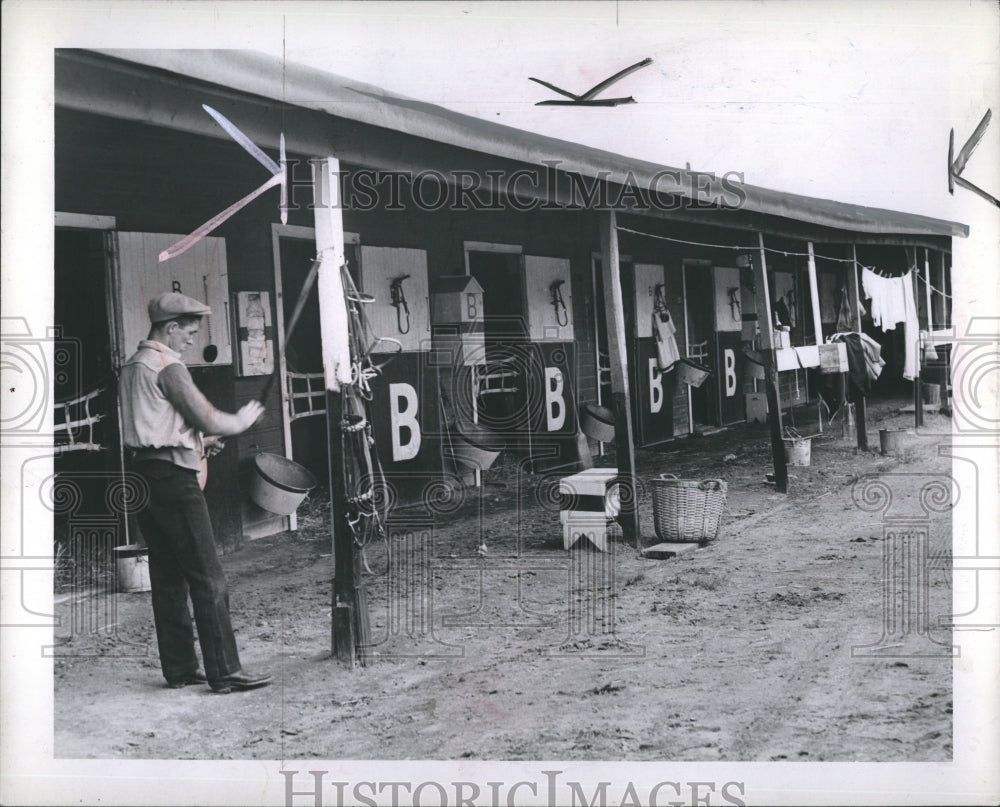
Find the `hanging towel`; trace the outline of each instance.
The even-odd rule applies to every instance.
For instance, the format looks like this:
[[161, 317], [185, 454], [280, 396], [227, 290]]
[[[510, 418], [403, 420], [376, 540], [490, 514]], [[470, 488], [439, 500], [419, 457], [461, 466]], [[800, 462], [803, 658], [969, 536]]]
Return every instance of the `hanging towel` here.
[[882, 303], [884, 299], [884, 279], [866, 267], [862, 267], [861, 278], [864, 297], [871, 301], [871, 316], [876, 327], [882, 327], [883, 315]]
[[910, 298], [912, 302], [912, 285], [911, 278], [908, 273], [906, 276], [886, 279], [886, 298], [884, 302], [885, 311], [884, 316], [884, 330], [893, 330], [898, 322], [906, 322], [907, 316], [906, 288], [910, 287]]
[[901, 290], [904, 302], [903, 321], [904, 325], [905, 354], [903, 375], [904, 379], [913, 380], [918, 377], [920, 364], [918, 351], [919, 347], [919, 327], [918, 316], [914, 297], [912, 272], [908, 272], [905, 276], [899, 279], [901, 283]]
[[665, 308], [653, 311], [652, 318], [653, 332], [656, 345], [658, 366], [661, 372], [665, 372], [671, 369], [680, 356], [675, 337], [675, 328], [669, 313]]

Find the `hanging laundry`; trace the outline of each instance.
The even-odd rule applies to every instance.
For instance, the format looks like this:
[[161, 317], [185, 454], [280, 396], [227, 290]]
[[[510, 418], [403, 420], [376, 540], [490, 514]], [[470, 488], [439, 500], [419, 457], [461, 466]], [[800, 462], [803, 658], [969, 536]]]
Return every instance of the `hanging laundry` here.
[[866, 334], [860, 332], [861, 343], [861, 347], [863, 351], [866, 364], [866, 370], [869, 380], [874, 381], [878, 379], [885, 365], [885, 361], [880, 357], [881, 347], [879, 343]]
[[[841, 285], [836, 325], [837, 330], [843, 332], [851, 331], [854, 326], [854, 321], [851, 315], [849, 299], [850, 295], [846, 283]], [[858, 323], [867, 314], [867, 310], [859, 298], [857, 315]]]
[[904, 292], [904, 278], [898, 277], [882, 277], [866, 267], [862, 267], [862, 284], [866, 298], [871, 299], [871, 313], [874, 325], [885, 331], [894, 330], [897, 323], [906, 321], [906, 306]]
[[868, 363], [862, 335], [856, 332], [837, 333], [830, 337], [829, 342], [844, 342], [847, 348], [848, 372], [847, 401], [855, 402], [869, 395], [871, 388], [871, 378], [868, 371]]
[[661, 372], [666, 372], [671, 369], [680, 356], [675, 336], [675, 328], [668, 310], [658, 306], [654, 310], [652, 316], [652, 323], [657, 352], [657, 363]]
[[919, 354], [919, 326], [918, 315], [914, 297], [912, 272], [908, 272], [905, 276], [899, 278], [904, 304], [903, 318], [904, 326], [905, 354], [903, 375], [904, 379], [913, 380], [918, 377], [920, 365]]

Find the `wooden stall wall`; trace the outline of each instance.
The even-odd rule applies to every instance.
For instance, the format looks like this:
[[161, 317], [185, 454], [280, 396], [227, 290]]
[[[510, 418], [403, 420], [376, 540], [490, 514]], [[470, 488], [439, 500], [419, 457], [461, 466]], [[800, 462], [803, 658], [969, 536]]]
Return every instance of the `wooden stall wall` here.
[[[564, 431], [576, 428], [576, 403], [596, 401], [597, 378], [592, 289], [590, 273], [590, 255], [598, 240], [595, 220], [589, 213], [578, 211], [538, 210], [526, 212], [507, 210], [425, 210], [409, 206], [397, 211], [377, 208], [371, 210], [345, 209], [344, 214], [345, 229], [359, 234], [362, 249], [373, 246], [425, 251], [429, 286], [439, 277], [466, 274], [465, 243], [517, 245], [529, 273], [529, 282], [544, 285], [535, 290], [543, 315], [555, 311], [550, 304], [550, 285], [554, 279], [566, 280], [561, 289], [566, 306], [566, 325], [553, 319], [547, 332], [545, 316], [527, 321], [538, 337], [573, 346], [556, 354], [573, 406], [560, 428]], [[445, 439], [443, 421], [437, 421], [438, 433], [425, 436]], [[561, 456], [569, 449], [559, 438]], [[394, 318], [385, 328], [396, 330]], [[533, 428], [544, 428], [536, 417]], [[490, 300], [484, 300], [488, 312]]]
[[[260, 168], [235, 142], [170, 131], [147, 125], [57, 108], [55, 112], [55, 206], [58, 211], [115, 216], [119, 232], [188, 234], [261, 184]], [[286, 519], [258, 510], [248, 499], [253, 456], [262, 451], [284, 453], [278, 390], [271, 389], [264, 418], [252, 430], [230, 441], [227, 449], [210, 461], [206, 496], [219, 543], [225, 549], [237, 548], [241, 539], [282, 529]], [[225, 241], [229, 291], [274, 290], [269, 225], [278, 218], [277, 190], [246, 207], [214, 231], [211, 236]], [[214, 404], [230, 412], [261, 394], [267, 377], [234, 378], [232, 365], [213, 363], [191, 369], [196, 382]], [[212, 339], [221, 344], [230, 337], [225, 328], [213, 328]], [[304, 223], [308, 223], [307, 211], [292, 211]]]

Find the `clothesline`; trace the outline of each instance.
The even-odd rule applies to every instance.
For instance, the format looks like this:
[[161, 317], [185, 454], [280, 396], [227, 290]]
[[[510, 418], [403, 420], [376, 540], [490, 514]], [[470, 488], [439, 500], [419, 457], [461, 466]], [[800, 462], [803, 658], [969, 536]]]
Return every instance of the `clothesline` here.
[[[618, 225], [616, 230], [655, 239], [688, 245], [722, 249], [729, 249], [744, 252], [750, 252], [761, 249], [760, 245], [748, 246], [716, 244], [692, 241], [643, 232]], [[768, 247], [764, 247], [764, 251], [786, 256], [804, 257], [808, 258], [809, 254]], [[832, 258], [822, 257], [826, 260], [848, 263], [852, 263], [854, 259]]]
[[[717, 244], [693, 241], [644, 232], [618, 225], [616, 230], [654, 239], [694, 246], [721, 249], [728, 249], [745, 252], [762, 249], [759, 245], [755, 246], [748, 246]], [[880, 276], [884, 276], [873, 266], [867, 266], [850, 258], [839, 258], [815, 255], [823, 260], [844, 263], [855, 263], [863, 269], [868, 269]], [[809, 258], [809, 253], [789, 251], [768, 247], [763, 247], [764, 251], [785, 256], [802, 257]], [[916, 266], [911, 266], [908, 271], [913, 271], [934, 291], [951, 300], [951, 295], [939, 290], [922, 277]]]
[[933, 291], [948, 299], [953, 299], [951, 294], [943, 292], [942, 290], [938, 289], [920, 274], [918, 269], [915, 265], [910, 267], [910, 271], [916, 271], [917, 277]]

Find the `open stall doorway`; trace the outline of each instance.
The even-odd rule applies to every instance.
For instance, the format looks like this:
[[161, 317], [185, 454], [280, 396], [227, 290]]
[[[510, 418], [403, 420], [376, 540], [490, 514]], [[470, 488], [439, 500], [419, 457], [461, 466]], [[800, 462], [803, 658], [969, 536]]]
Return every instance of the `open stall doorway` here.
[[686, 356], [713, 369], [713, 375], [699, 387], [691, 388], [691, 411], [695, 432], [718, 426], [719, 419], [715, 375], [715, 337], [714, 330], [715, 312], [713, 275], [710, 265], [696, 265], [686, 262], [684, 267], [687, 299], [688, 347]]
[[476, 388], [476, 405], [478, 420], [484, 427], [515, 440], [527, 430], [527, 383], [525, 353], [528, 329], [522, 260], [519, 248], [510, 247], [505, 249], [477, 250], [466, 251], [468, 272], [483, 288], [484, 339], [486, 362], [479, 367]]
[[[278, 286], [283, 328], [277, 336], [284, 359], [281, 365], [281, 382], [286, 438], [286, 453], [296, 462], [310, 470], [324, 487], [329, 481], [327, 417], [318, 292], [315, 283], [309, 292], [295, 329], [287, 340], [284, 331], [291, 318], [316, 255], [316, 245], [312, 231], [307, 228], [297, 228], [303, 231], [292, 235], [278, 235], [276, 250], [280, 285]], [[356, 243], [345, 243], [345, 254], [352, 277], [358, 278], [358, 252]]]

